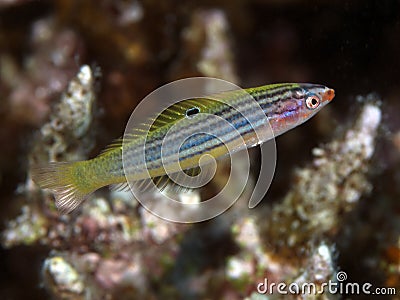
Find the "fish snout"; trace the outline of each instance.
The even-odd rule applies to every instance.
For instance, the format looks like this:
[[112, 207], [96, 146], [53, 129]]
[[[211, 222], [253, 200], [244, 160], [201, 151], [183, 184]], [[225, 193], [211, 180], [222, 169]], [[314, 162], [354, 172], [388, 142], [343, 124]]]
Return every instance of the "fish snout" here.
[[325, 101], [329, 102], [335, 97], [335, 93], [334, 89], [328, 88], [327, 89], [323, 95], [323, 101]]

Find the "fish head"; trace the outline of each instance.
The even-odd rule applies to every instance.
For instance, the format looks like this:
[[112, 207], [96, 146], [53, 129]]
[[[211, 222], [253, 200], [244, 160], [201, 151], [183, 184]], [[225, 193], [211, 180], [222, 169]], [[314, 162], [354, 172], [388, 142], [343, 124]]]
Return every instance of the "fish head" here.
[[317, 84], [298, 84], [297, 88], [292, 89], [288, 94], [286, 94], [280, 103], [278, 108], [269, 119], [271, 125], [273, 129], [275, 136], [279, 135], [305, 122], [317, 113], [334, 98], [335, 94], [334, 90], [325, 86]]
[[298, 94], [300, 102], [298, 102], [298, 108], [300, 117], [304, 122], [313, 116], [318, 112], [334, 98], [335, 94], [334, 90], [325, 86], [316, 84], [300, 84], [300, 89], [296, 91]]
[[287, 106], [293, 106], [288, 110], [293, 110], [296, 120], [297, 118], [296, 126], [308, 120], [318, 112], [334, 98], [335, 94], [334, 90], [325, 86], [316, 84], [299, 84], [299, 89], [294, 89], [292, 94], [289, 98], [287, 102]]

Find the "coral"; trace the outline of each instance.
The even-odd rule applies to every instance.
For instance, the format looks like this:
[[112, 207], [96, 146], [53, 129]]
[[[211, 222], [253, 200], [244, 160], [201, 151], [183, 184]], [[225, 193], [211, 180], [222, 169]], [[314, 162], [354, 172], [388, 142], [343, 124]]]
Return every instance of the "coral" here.
[[55, 256], [46, 259], [43, 264], [43, 277], [45, 285], [51, 294], [61, 299], [84, 299], [83, 295], [84, 289], [84, 283], [80, 277], [78, 273], [63, 257], [59, 256]]
[[[59, 251], [46, 259], [43, 266], [43, 279], [47, 290], [54, 296], [69, 299], [83, 297], [82, 286], [92, 285], [94, 290], [88, 292], [102, 296], [117, 293], [148, 295], [147, 287], [149, 278], [161, 277], [170, 264], [177, 247], [175, 237], [188, 227], [161, 220], [137, 205], [137, 201], [128, 193], [120, 192], [110, 192], [110, 199], [94, 196], [77, 215], [60, 216], [54, 211], [51, 196], [45, 193], [45, 203], [36, 203], [43, 199], [36, 194], [29, 199], [32, 203], [23, 207], [21, 215], [9, 222], [7, 228], [3, 233], [3, 247], [12, 247], [19, 244], [31, 245], [36, 244], [47, 245]], [[30, 158], [33, 164], [44, 163], [50, 160], [74, 160], [86, 158], [91, 146], [93, 135], [87, 133], [91, 123], [95, 98], [94, 89], [94, 78], [90, 67], [83, 65], [77, 75], [73, 78], [55, 106], [48, 122], [43, 125], [32, 149]], [[167, 249], [160, 248], [155, 251], [161, 251], [159, 266], [151, 256], [156, 254], [152, 251], [147, 253], [141, 250], [141, 244], [151, 244], [155, 242], [160, 245], [169, 244]], [[27, 184], [19, 189], [22, 194], [37, 190], [28, 177]], [[112, 207], [108, 202], [112, 199]], [[134, 257], [130, 253], [137, 253]]]
[[193, 73], [188, 75], [202, 74], [204, 76], [220, 78], [234, 83], [238, 83], [238, 78], [234, 65], [232, 49], [232, 43], [229, 37], [229, 26], [224, 12], [216, 9], [211, 9], [207, 10], [201, 10], [194, 12], [191, 19], [191, 23], [182, 33], [183, 46], [182, 51], [185, 55], [180, 57], [174, 64], [173, 74], [180, 74], [184, 75], [182, 71]]
[[6, 52], [0, 51], [0, 57], [2, 64], [6, 66], [1, 73], [1, 78], [6, 84], [9, 90], [8, 101], [9, 118], [15, 122], [37, 125], [41, 123], [47, 116], [50, 110], [50, 105], [53, 100], [56, 99], [65, 88], [68, 82], [77, 71], [76, 58], [83, 59], [84, 52], [82, 42], [77, 34], [73, 31], [69, 29], [61, 29], [57, 28], [55, 21], [51, 18], [37, 20], [32, 26], [30, 43], [33, 50], [30, 56], [25, 59], [23, 69], [19, 68], [15, 59], [12, 55]]
[[[79, 276], [85, 279], [85, 286], [89, 286], [98, 297], [115, 294], [124, 295], [141, 295], [145, 297], [150, 295], [148, 290], [149, 280], [155, 277], [159, 279], [174, 259], [167, 257], [176, 252], [177, 245], [174, 239], [176, 235], [184, 230], [185, 226], [181, 226], [161, 220], [144, 210], [138, 215], [136, 209], [128, 213], [130, 205], [126, 205], [122, 202], [115, 204], [116, 209], [113, 211], [106, 200], [101, 198], [93, 198], [83, 208], [76, 218], [65, 217], [53, 221], [47, 239], [41, 239], [47, 244], [59, 249], [72, 248], [67, 251], [62, 251], [58, 253], [68, 258], [73, 264], [79, 266], [78, 271]], [[149, 248], [155, 242], [161, 246], [153, 250]], [[160, 258], [156, 261], [153, 256]], [[55, 290], [52, 286], [49, 290]]]
[[3, 233], [3, 238], [2, 243], [5, 247], [9, 248], [20, 244], [29, 245], [37, 243], [40, 243], [40, 239], [46, 238], [48, 223], [50, 221], [37, 211], [38, 210], [33, 209], [26, 204], [22, 209], [22, 213], [15, 219], [11, 221], [7, 224], [7, 229]]
[[93, 110], [92, 107], [95, 100], [94, 87], [94, 79], [93, 74], [89, 66], [83, 65], [79, 71], [76, 77], [71, 80], [66, 91], [62, 95], [60, 102], [56, 105], [48, 123], [44, 124], [40, 130], [40, 134], [33, 148], [32, 157], [35, 163], [43, 163], [49, 161], [54, 161], [77, 160], [85, 158], [90, 148], [90, 139], [87, 135], [88, 129], [91, 123]]
[[[65, 22], [69, 20], [87, 34], [88, 40], [99, 45], [96, 49], [102, 55], [108, 56], [110, 55], [114, 56], [114, 61], [118, 61], [135, 65], [141, 65], [149, 61], [149, 51], [146, 39], [140, 27], [143, 15], [143, 8], [141, 2], [137, 1], [114, 1], [104, 0], [99, 2], [95, 1], [68, 1], [62, 0], [56, 2], [57, 8], [57, 13], [61, 22]], [[113, 44], [113, 48], [108, 46]]]
[[[33, 20], [29, 20], [23, 15], [14, 15], [13, 12], [26, 9], [23, 1], [9, 1], [20, 4], [10, 8], [0, 9], [1, 28], [0, 33], [0, 99], [0, 112], [1, 116], [0, 125], [3, 129], [0, 134], [0, 142], [3, 146], [0, 164], [2, 182], [7, 184], [26, 171], [24, 167], [28, 164], [26, 158], [27, 144], [33, 128], [41, 125], [48, 117], [54, 101], [59, 98], [61, 93], [66, 87], [70, 79], [75, 75], [79, 68], [79, 61], [84, 59], [85, 48], [82, 40], [78, 34], [70, 28], [60, 27], [52, 16], [42, 16]], [[11, 156], [20, 157], [18, 164], [13, 160], [7, 159]], [[34, 11], [36, 2], [27, 4]], [[24, 26], [24, 22], [29, 22], [29, 27]]]
[[378, 127], [381, 121], [381, 111], [375, 104], [366, 104], [363, 109], [354, 126], [345, 133], [344, 137], [337, 139], [326, 145], [313, 150], [314, 159], [311, 165], [297, 171], [290, 190], [281, 204], [275, 206], [263, 223], [262, 235], [281, 257], [296, 257], [308, 251], [310, 244], [328, 235], [337, 232], [342, 214], [351, 211], [363, 195], [370, 192], [371, 186], [367, 178], [368, 165], [375, 148], [375, 139]]
[[[345, 132], [343, 136], [313, 150], [314, 159], [311, 164], [297, 171], [290, 190], [281, 203], [274, 205], [265, 217], [265, 211], [258, 213], [258, 217], [250, 216], [237, 220], [232, 228], [235, 241], [240, 247], [241, 251], [228, 260], [226, 272], [228, 281], [233, 284], [236, 290], [241, 293], [257, 289], [257, 283], [262, 283], [266, 278], [269, 283], [295, 283], [299, 285], [313, 283], [317, 291], [321, 288], [321, 284], [336, 279], [337, 263], [335, 259], [335, 250], [332, 239], [339, 230], [346, 213], [354, 209], [362, 196], [370, 191], [370, 184], [368, 180], [368, 166], [376, 144], [375, 139], [381, 120], [381, 110], [376, 104], [380, 100], [369, 97], [354, 125]], [[327, 293], [319, 297], [310, 293], [308, 295], [302, 294], [300, 299], [331, 299]], [[275, 295], [270, 295], [267, 299], [281, 299], [282, 295], [275, 292]], [[255, 290], [249, 299], [257, 299], [261, 296]], [[285, 299], [291, 298], [296, 299], [297, 295], [286, 295]], [[264, 290], [268, 294], [274, 294], [271, 290]]]

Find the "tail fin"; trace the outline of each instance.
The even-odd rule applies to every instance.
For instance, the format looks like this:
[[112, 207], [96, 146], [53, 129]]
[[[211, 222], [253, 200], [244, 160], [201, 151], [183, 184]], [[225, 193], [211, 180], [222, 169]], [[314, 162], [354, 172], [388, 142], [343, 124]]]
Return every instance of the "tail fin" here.
[[89, 195], [93, 191], [86, 188], [84, 188], [80, 182], [78, 177], [77, 179], [74, 170], [82, 162], [52, 162], [44, 166], [33, 166], [32, 171], [32, 178], [34, 182], [44, 189], [49, 189], [54, 193], [56, 206], [60, 211], [62, 213], [69, 213], [81, 204]]

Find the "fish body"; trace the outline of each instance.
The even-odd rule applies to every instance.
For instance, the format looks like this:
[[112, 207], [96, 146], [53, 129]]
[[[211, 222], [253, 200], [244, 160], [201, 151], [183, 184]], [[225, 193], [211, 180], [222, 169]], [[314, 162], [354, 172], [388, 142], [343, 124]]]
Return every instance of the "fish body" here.
[[[305, 122], [334, 98], [334, 90], [321, 85], [288, 83], [286, 84], [275, 84], [235, 91], [229, 91], [208, 97], [184, 100], [173, 105], [154, 118], [147, 131], [140, 130], [126, 136], [121, 140], [111, 145], [100, 155], [90, 160], [77, 162], [56, 162], [43, 166], [34, 166], [32, 177], [37, 184], [54, 192], [57, 206], [64, 212], [69, 212], [79, 205], [92, 192], [104, 186], [110, 185], [125, 186], [127, 179], [131, 182], [140, 182], [149, 178], [162, 178], [181, 169], [190, 171], [198, 167], [201, 157], [210, 157], [219, 158], [229, 154], [228, 149], [234, 152], [255, 146], [283, 133]], [[182, 141], [176, 149], [174, 141]]]

